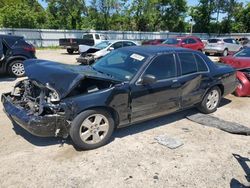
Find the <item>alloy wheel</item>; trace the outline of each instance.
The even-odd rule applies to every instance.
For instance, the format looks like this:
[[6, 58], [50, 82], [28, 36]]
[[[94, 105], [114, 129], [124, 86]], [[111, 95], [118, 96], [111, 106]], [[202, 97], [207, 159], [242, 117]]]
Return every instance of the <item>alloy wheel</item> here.
[[12, 73], [17, 76], [23, 76], [25, 72], [23, 63], [19, 62], [17, 62], [13, 64], [11, 68]]
[[219, 100], [219, 92], [216, 90], [212, 90], [208, 95], [206, 103], [207, 108], [210, 110], [212, 110], [217, 107]]
[[79, 131], [80, 137], [82, 140], [84, 142], [88, 144], [94, 144], [98, 143], [105, 138], [109, 130], [110, 126], [107, 118], [101, 114], [93, 114], [85, 119], [81, 125]]

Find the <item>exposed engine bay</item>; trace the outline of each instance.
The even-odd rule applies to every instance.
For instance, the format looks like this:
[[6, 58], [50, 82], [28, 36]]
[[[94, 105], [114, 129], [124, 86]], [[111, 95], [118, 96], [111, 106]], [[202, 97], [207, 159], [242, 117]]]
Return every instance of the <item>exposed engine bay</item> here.
[[13, 103], [18, 105], [26, 110], [31, 114], [37, 115], [54, 114], [62, 110], [59, 105], [58, 103], [60, 99], [56, 91], [49, 86], [49, 84], [46, 85], [48, 86], [44, 86], [35, 81], [32, 81], [27, 79], [17, 83], [12, 92], [11, 95]]
[[95, 48], [91, 48], [86, 51], [87, 52], [81, 53], [81, 55], [77, 58], [77, 62], [79, 62], [85, 65], [90, 65], [94, 63], [96, 59], [94, 55], [95, 52], [100, 51], [100, 49]]
[[[66, 110], [62, 108], [66, 107], [59, 103], [60, 99], [58, 93], [48, 84], [45, 86], [35, 81], [30, 80], [26, 79], [17, 83], [12, 92], [10, 96], [14, 104], [16, 104], [23, 108], [31, 114], [36, 115], [44, 115], [62, 113]], [[103, 89], [112, 87], [114, 84], [108, 81], [98, 80], [87, 78], [80, 81], [72, 90], [67, 96], [70, 97], [92, 93]]]

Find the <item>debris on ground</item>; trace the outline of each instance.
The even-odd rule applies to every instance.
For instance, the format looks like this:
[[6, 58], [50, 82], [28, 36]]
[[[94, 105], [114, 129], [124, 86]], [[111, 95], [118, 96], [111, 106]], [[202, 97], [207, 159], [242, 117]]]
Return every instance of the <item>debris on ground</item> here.
[[198, 113], [190, 116], [187, 116], [187, 120], [188, 119], [192, 121], [206, 126], [213, 127], [217, 128], [224, 131], [235, 134], [250, 135], [250, 128], [247, 127], [237, 123], [226, 121], [210, 115]]
[[156, 136], [155, 139], [160, 144], [166, 146], [171, 149], [175, 149], [183, 145], [183, 144], [180, 140], [170, 137], [166, 135], [158, 135], [160, 136]]

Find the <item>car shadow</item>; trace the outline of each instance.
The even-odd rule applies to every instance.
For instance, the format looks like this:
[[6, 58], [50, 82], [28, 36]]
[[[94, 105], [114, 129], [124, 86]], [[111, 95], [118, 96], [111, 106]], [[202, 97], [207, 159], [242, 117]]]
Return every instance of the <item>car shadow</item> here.
[[6, 74], [2, 75], [0, 75], [0, 83], [3, 82], [11, 82], [16, 80], [17, 78], [16, 77], [12, 77]]
[[[139, 123], [134, 124], [130, 126], [119, 129], [117, 129], [114, 133], [112, 138], [109, 143], [113, 141], [116, 138], [120, 138], [131, 135], [137, 134], [141, 132], [156, 128], [162, 126], [168, 126], [172, 123], [186, 118], [186, 116], [189, 116], [200, 112], [195, 108], [192, 108], [183, 111], [177, 112], [167, 115], [156, 118]], [[72, 145], [72, 142], [70, 138], [64, 139], [57, 137], [38, 137], [31, 134], [18, 125], [14, 122], [12, 121], [13, 126], [13, 130], [14, 130], [16, 134], [21, 136], [27, 141], [34, 145], [39, 146], [59, 145], [60, 146], [64, 144], [64, 143]], [[220, 107], [221, 107], [231, 102], [230, 100], [226, 99], [222, 99], [222, 101]], [[79, 152], [80, 150], [76, 148]]]
[[74, 56], [79, 55], [81, 55], [77, 52], [72, 53], [74, 54], [70, 54], [66, 52], [62, 52], [59, 54], [64, 55], [69, 55], [71, 56], [76, 55]]
[[247, 180], [249, 183], [247, 186], [239, 182], [237, 179], [233, 178], [230, 183], [230, 188], [245, 188], [250, 187], [250, 167], [247, 163], [248, 162], [250, 162], [250, 159], [245, 157], [243, 157], [237, 154], [232, 154], [234, 157], [238, 162], [240, 164], [246, 175], [247, 176], [245, 176]]

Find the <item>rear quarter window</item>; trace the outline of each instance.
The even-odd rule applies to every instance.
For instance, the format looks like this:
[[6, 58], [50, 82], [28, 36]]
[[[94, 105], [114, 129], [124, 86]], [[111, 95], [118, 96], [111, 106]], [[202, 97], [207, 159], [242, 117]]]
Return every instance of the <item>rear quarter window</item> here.
[[203, 59], [203, 58], [196, 54], [195, 53], [195, 57], [197, 64], [198, 72], [204, 72], [208, 71], [208, 69], [206, 63]]

